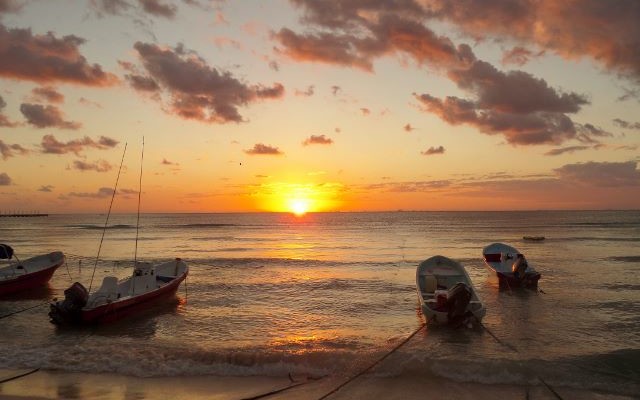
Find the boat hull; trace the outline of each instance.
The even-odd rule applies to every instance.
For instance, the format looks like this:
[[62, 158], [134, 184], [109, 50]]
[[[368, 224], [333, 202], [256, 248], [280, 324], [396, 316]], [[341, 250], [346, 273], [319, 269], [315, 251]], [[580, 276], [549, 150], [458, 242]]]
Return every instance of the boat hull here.
[[[58, 253], [51, 253], [50, 255], [56, 255], [55, 259], [50, 262], [52, 264], [37, 271], [18, 276], [12, 279], [0, 280], [0, 296], [3, 296], [40, 287], [47, 284], [57, 269], [64, 264], [65, 257], [61, 253], [58, 257]], [[28, 264], [29, 260], [25, 260], [23, 264]]]
[[177, 277], [170, 282], [155, 290], [125, 300], [112, 302], [95, 308], [83, 310], [80, 315], [80, 324], [98, 324], [107, 323], [119, 320], [128, 316], [139, 313], [157, 304], [157, 301], [171, 297], [175, 295], [180, 284], [186, 278], [187, 274]]
[[513, 271], [513, 264], [516, 260], [516, 257], [521, 256], [521, 253], [513, 247], [502, 243], [494, 243], [483, 248], [483, 259], [485, 267], [497, 276], [500, 288], [515, 288], [519, 287], [532, 288], [536, 288], [541, 277], [541, 274], [535, 270], [531, 265], [525, 270], [523, 279], [516, 277]]

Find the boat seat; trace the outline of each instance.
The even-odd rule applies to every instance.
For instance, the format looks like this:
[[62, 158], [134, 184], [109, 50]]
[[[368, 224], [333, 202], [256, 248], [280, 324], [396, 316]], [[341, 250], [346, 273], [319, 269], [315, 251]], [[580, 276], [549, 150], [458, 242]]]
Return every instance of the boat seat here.
[[103, 277], [103, 281], [101, 286], [97, 292], [106, 297], [107, 300], [116, 300], [118, 297], [118, 281], [117, 277], [111, 276]]
[[430, 293], [434, 293], [437, 288], [437, 279], [434, 275], [428, 274], [429, 275], [424, 275], [423, 286], [425, 292]]

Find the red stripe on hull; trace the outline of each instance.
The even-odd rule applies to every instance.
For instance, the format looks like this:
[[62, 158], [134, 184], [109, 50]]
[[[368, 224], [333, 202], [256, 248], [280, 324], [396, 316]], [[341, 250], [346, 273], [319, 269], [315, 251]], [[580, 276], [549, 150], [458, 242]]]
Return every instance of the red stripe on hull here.
[[46, 269], [20, 276], [14, 279], [7, 281], [0, 281], [0, 296], [2, 296], [25, 290], [31, 289], [36, 287], [43, 286], [50, 280], [56, 269], [62, 265], [62, 262]]
[[122, 301], [113, 302], [90, 310], [83, 310], [81, 314], [81, 322], [85, 324], [95, 324], [112, 322], [141, 311], [156, 304], [155, 301], [175, 295], [180, 283], [186, 278], [186, 274], [175, 279], [169, 283], [153, 291]]

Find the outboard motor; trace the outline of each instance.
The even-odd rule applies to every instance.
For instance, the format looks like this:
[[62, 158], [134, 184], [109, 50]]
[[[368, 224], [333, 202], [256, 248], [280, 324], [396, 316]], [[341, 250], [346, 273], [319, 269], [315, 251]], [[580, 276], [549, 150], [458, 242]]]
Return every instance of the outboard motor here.
[[4, 244], [0, 244], [0, 259], [5, 259], [9, 260], [13, 257], [14, 253], [14, 250], [8, 245]]
[[524, 279], [526, 272], [527, 267], [528, 269], [528, 264], [523, 255], [522, 254], [518, 254], [516, 261], [514, 262], [512, 266], [512, 270], [514, 277], [515, 278], [521, 281]]
[[462, 324], [467, 316], [467, 308], [472, 296], [471, 288], [466, 284], [462, 282], [459, 282], [449, 289], [447, 299], [448, 319], [449, 325], [458, 326]]
[[84, 286], [79, 282], [75, 282], [74, 284], [64, 291], [65, 299], [61, 302], [57, 302], [50, 305], [50, 313], [49, 311], [50, 322], [60, 325], [65, 323], [76, 322], [80, 317], [80, 312], [87, 303], [88, 299], [88, 292]]

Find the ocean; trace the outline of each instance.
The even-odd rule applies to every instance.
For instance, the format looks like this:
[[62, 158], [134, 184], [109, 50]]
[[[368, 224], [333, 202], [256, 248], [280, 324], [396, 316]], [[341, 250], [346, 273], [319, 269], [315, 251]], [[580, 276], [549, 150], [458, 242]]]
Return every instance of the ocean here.
[[[132, 273], [136, 231], [136, 215], [111, 215], [93, 280], [94, 264], [106, 215], [52, 215], [41, 218], [0, 218], [0, 242], [11, 245], [20, 259], [60, 249], [67, 255], [67, 264], [57, 270], [48, 288], [0, 299], [0, 315], [35, 307], [0, 320], [0, 368], [38, 368], [62, 371], [107, 372], [139, 377], [212, 375], [233, 376], [350, 376], [370, 365], [419, 328], [423, 322], [415, 288], [415, 271], [419, 262], [434, 255], [444, 255], [464, 264], [487, 311], [483, 328], [426, 327], [394, 353], [392, 365], [383, 370], [389, 375], [426, 375], [464, 382], [540, 385], [539, 378], [552, 386], [578, 388], [630, 396], [640, 394], [640, 211], [428, 212], [396, 212], [378, 213], [313, 213], [302, 216], [274, 213], [205, 214], [142, 214], [140, 220], [137, 259], [148, 261], [162, 261], [180, 257], [190, 265], [190, 273], [174, 299], [107, 326], [64, 329], [49, 323], [47, 300], [64, 297], [63, 291], [75, 281], [97, 288], [106, 274], [122, 278]], [[508, 243], [521, 251], [542, 275], [538, 290], [500, 290], [497, 278], [482, 265], [482, 247], [494, 242]], [[542, 242], [525, 241], [522, 236], [546, 236]]]

